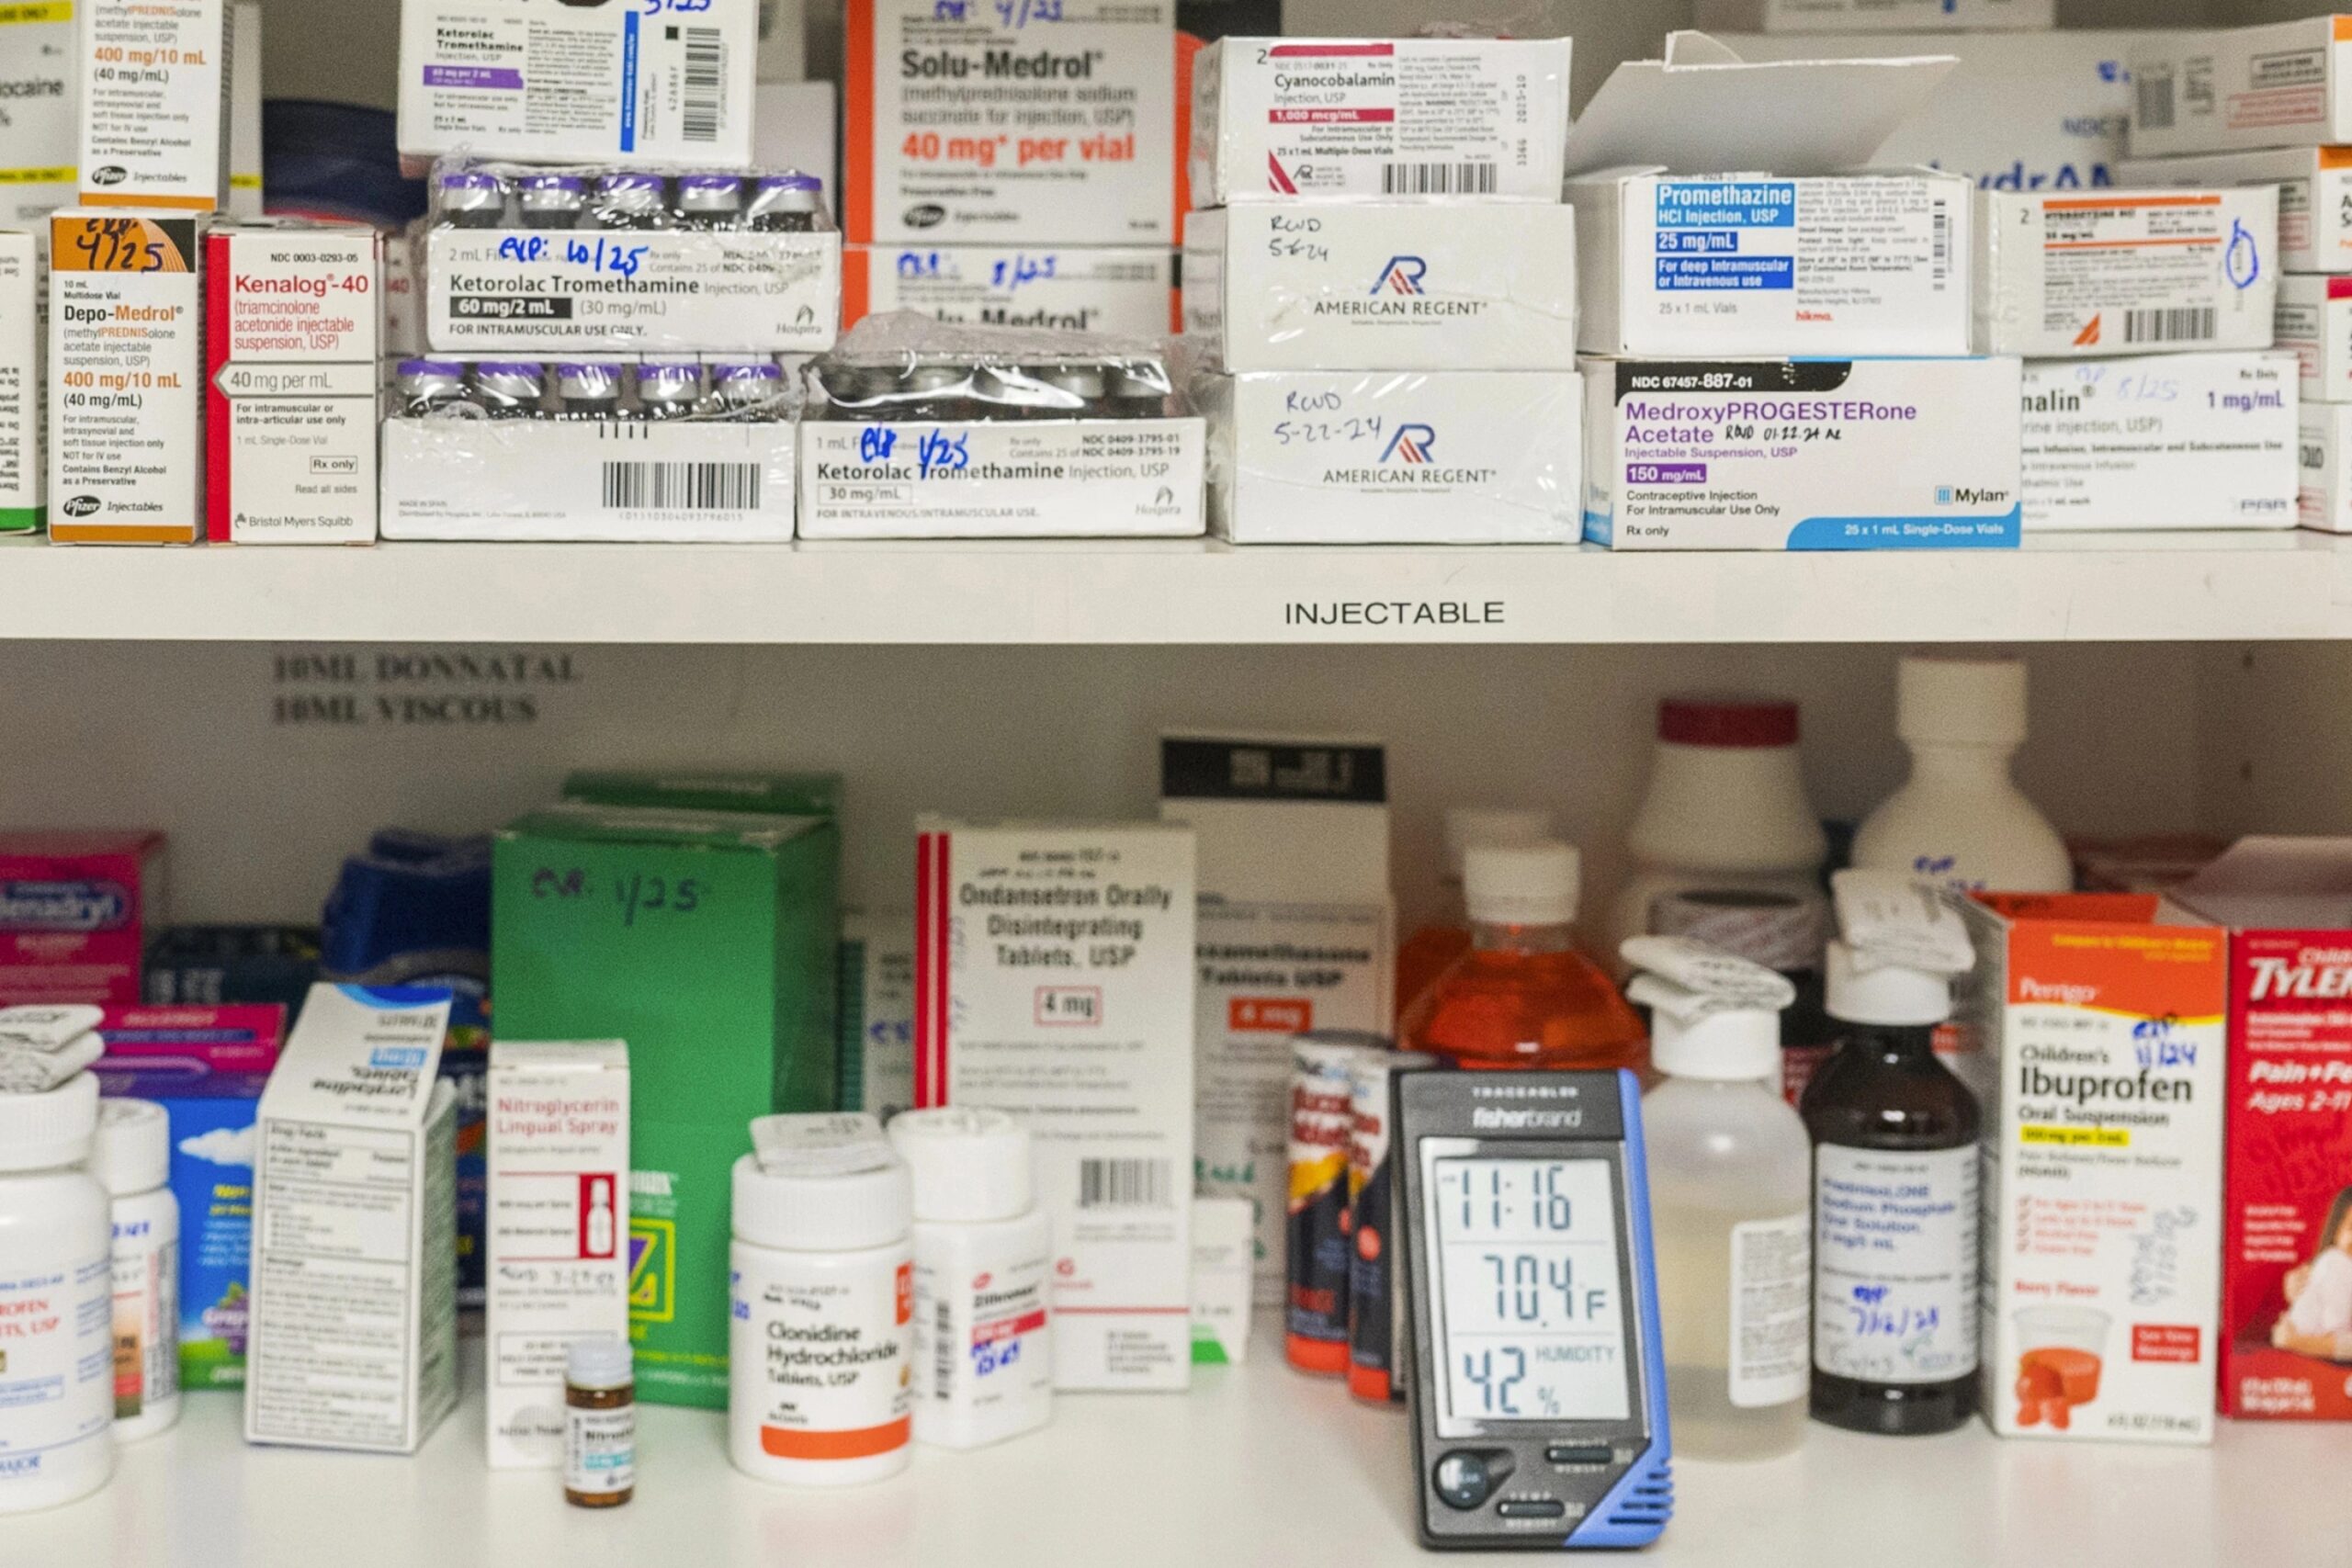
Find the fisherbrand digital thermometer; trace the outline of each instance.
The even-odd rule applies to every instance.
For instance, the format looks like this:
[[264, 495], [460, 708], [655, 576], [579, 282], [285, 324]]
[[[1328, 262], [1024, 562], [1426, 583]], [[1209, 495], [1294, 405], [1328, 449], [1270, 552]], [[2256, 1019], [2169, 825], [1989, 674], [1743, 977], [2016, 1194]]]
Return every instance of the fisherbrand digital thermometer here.
[[1414, 1369], [1408, 1386], [1422, 1543], [1432, 1548], [1623, 1548], [1654, 1541], [1671, 1515], [1670, 1448], [1636, 1079], [1625, 1072], [1419, 1072], [1395, 1077], [1395, 1144]]

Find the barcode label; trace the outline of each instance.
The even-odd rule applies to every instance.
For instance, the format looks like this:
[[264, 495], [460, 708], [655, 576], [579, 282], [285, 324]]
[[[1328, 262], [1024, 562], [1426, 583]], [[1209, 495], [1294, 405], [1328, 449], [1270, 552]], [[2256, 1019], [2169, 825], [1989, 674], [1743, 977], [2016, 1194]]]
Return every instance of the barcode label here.
[[1079, 1205], [1081, 1209], [1116, 1207], [1167, 1208], [1172, 1206], [1173, 1190], [1170, 1162], [1164, 1159], [1082, 1159], [1080, 1163]]
[[2217, 313], [2214, 307], [2203, 307], [2146, 310], [2124, 312], [2124, 343], [2129, 344], [2184, 342], [2211, 340], [2216, 335]]
[[951, 1303], [944, 1293], [936, 1304], [933, 1327], [934, 1348], [932, 1395], [935, 1400], [945, 1401], [951, 1397], [956, 1366], [957, 1346]]
[[1947, 277], [1950, 255], [1950, 214], [1945, 203], [1939, 201], [1934, 204], [1931, 213], [1931, 278], [1939, 287]]
[[723, 107], [726, 50], [721, 30], [714, 28], [690, 28], [684, 29], [685, 62], [682, 104], [682, 138], [688, 142], [714, 142], [718, 139]]
[[2139, 72], [2134, 75], [2136, 101], [2135, 110], [2140, 126], [2144, 129], [2171, 129], [2175, 123], [2176, 103], [2175, 79], [2170, 70], [2158, 73]]
[[1382, 191], [1388, 195], [1491, 195], [1498, 189], [1498, 167], [1491, 162], [1450, 163], [1391, 163], [1382, 165]]
[[713, 511], [757, 511], [761, 506], [763, 474], [760, 465], [748, 463], [679, 463], [607, 462], [603, 465], [602, 502], [605, 510]]

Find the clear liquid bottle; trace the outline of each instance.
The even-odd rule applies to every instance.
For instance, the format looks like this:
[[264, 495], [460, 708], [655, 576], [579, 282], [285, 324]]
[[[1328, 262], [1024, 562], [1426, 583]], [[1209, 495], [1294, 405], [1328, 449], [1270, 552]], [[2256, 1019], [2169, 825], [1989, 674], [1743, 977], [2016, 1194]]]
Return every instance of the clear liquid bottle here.
[[1499, 807], [1448, 807], [1443, 818], [1444, 870], [1442, 883], [1446, 905], [1436, 920], [1417, 930], [1399, 945], [1396, 971], [1396, 1014], [1401, 1020], [1428, 987], [1470, 949], [1471, 936], [1464, 892], [1466, 851], [1473, 842], [1527, 843], [1549, 839], [1552, 829], [1550, 815], [1544, 811]]
[[1821, 967], [1832, 914], [1826, 898], [1817, 892], [1801, 897], [1783, 892], [1732, 889], [1693, 889], [1662, 895], [1652, 906], [1653, 934], [1698, 941], [1781, 975], [1793, 987], [1796, 998], [1778, 1016], [1781, 1049], [1779, 1082], [1787, 1104], [1796, 1106], [1807, 1083], [1832, 1050], [1839, 1029], [1826, 1011], [1826, 981]]
[[1464, 1068], [1535, 1069], [1647, 1068], [1646, 1037], [1640, 1020], [1604, 972], [1577, 946], [1575, 926], [1579, 897], [1580, 862], [1575, 847], [1555, 840], [1520, 845], [1472, 844], [1465, 853], [1465, 896], [1472, 927], [1470, 947], [1413, 1006], [1401, 1030], [1409, 1045]]

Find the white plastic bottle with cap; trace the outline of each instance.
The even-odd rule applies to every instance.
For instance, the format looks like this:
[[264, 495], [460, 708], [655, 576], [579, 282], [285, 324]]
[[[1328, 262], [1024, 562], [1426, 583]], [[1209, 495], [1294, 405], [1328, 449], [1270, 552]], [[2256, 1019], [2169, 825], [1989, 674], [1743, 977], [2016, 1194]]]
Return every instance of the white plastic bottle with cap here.
[[1053, 1252], [1052, 1223], [1035, 1202], [1029, 1133], [1001, 1111], [945, 1108], [900, 1112], [888, 1125], [888, 1136], [911, 1173], [914, 1208], [913, 1433], [919, 1442], [955, 1450], [980, 1447], [1042, 1427], [1052, 1415], [1052, 1344], [1047, 1299]]
[[1896, 872], [1958, 891], [2064, 892], [2072, 886], [2071, 863], [2059, 833], [2010, 779], [2012, 758], [2028, 735], [2027, 666], [2015, 658], [1905, 655], [1898, 665], [1898, 733], [1912, 752], [1913, 767], [1906, 782], [1863, 821], [1855, 840], [1852, 859], [1856, 867]]
[[86, 1168], [98, 1122], [98, 1083], [86, 1071], [45, 1092], [0, 1094], [0, 1320], [18, 1325], [0, 1369], [0, 1515], [65, 1504], [100, 1489], [111, 1474], [114, 1460], [112, 1366], [109, 1334], [112, 1285], [111, 1224], [107, 1193]]
[[1415, 1000], [1471, 946], [1465, 892], [1465, 865], [1468, 848], [1475, 843], [1524, 844], [1546, 840], [1552, 832], [1549, 812], [1521, 808], [1455, 807], [1445, 809], [1442, 825], [1444, 863], [1442, 884], [1444, 904], [1436, 920], [1415, 931], [1400, 946], [1397, 957], [1396, 1010], [1400, 1019]]
[[1688, 889], [1745, 890], [1818, 898], [1820, 871], [1826, 855], [1826, 835], [1805, 793], [1801, 766], [1799, 709], [1792, 701], [1747, 696], [1668, 698], [1659, 704], [1657, 739], [1648, 786], [1625, 840], [1635, 868], [1612, 902], [1607, 936], [1610, 952], [1627, 938], [1656, 931], [1652, 908], [1661, 896]]
[[180, 1409], [178, 1325], [179, 1205], [168, 1184], [171, 1145], [168, 1115], [161, 1104], [132, 1099], [103, 1099], [90, 1169], [111, 1198], [115, 1433], [119, 1441], [135, 1440], [166, 1430], [176, 1422]]
[[822, 1486], [874, 1481], [904, 1470], [910, 1457], [910, 1347], [912, 1309], [911, 1195], [909, 1172], [870, 1115], [784, 1115], [753, 1122], [754, 1153], [740, 1157], [732, 1171], [729, 1426], [730, 1460], [745, 1474], [768, 1483]]
[[[1645, 1096], [1643, 1110], [1672, 1428], [1677, 1454], [1710, 1460], [1761, 1460], [1792, 1451], [1803, 1441], [1807, 1417], [1811, 1272], [1810, 1144], [1804, 1123], [1781, 1095], [1780, 1013], [1795, 989], [1770, 971], [1716, 953], [1752, 976], [1752, 992], [1694, 1009], [1689, 999], [1701, 995], [1653, 968], [1635, 977], [1628, 995], [1652, 1006], [1651, 1064], [1665, 1077]], [[1629, 964], [1644, 965], [1636, 941], [1624, 953]]]

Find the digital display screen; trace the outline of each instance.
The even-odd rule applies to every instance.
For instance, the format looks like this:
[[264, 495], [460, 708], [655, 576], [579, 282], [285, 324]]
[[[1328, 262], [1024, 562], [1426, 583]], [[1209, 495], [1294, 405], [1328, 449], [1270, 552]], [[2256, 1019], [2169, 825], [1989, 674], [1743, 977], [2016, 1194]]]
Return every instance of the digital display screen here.
[[1440, 1321], [1434, 1325], [1446, 1413], [1455, 1421], [1624, 1420], [1632, 1416], [1626, 1312], [1619, 1260], [1621, 1235], [1610, 1163], [1603, 1158], [1437, 1157], [1428, 1190]]

